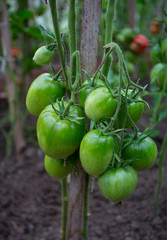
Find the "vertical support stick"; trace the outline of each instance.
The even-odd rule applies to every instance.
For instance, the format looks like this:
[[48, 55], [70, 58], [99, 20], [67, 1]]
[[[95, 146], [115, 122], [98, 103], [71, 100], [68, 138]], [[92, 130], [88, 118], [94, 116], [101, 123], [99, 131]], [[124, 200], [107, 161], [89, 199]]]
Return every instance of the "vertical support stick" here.
[[62, 200], [62, 212], [61, 227], [61, 240], [66, 240], [66, 235], [67, 219], [68, 203], [67, 187], [67, 177], [66, 177], [61, 180], [61, 184]]
[[[87, 71], [90, 76], [94, 74], [96, 67], [98, 44], [99, 31], [101, 11], [101, 0], [84, 0], [83, 3], [82, 27], [81, 40], [80, 46], [81, 60], [81, 68]], [[80, 173], [78, 177], [72, 176], [70, 185], [69, 190], [68, 221], [67, 230], [67, 236], [66, 234], [68, 240], [80, 240], [82, 237], [82, 213], [84, 194], [85, 185], [86, 177], [85, 171], [80, 167]], [[82, 76], [82, 81], [84, 80]]]

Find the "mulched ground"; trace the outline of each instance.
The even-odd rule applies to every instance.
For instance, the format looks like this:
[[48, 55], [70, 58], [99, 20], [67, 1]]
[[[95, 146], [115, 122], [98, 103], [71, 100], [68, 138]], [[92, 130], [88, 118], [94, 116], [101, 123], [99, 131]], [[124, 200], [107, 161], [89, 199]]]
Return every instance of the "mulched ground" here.
[[[1, 159], [0, 177], [0, 240], [55, 240], [59, 240], [60, 231], [61, 205], [60, 182], [48, 176], [44, 169], [43, 162], [43, 152], [29, 143], [26, 150], [26, 158], [19, 162], [14, 155], [9, 158], [5, 158]], [[164, 166], [163, 186], [162, 186], [160, 202], [160, 214], [158, 217], [154, 212], [154, 196], [157, 179], [157, 163], [153, 168], [148, 171], [138, 173], [138, 185], [135, 191], [131, 197], [123, 202], [121, 208], [104, 198], [99, 191], [95, 181], [94, 191], [90, 193], [90, 204], [89, 231], [91, 240], [167, 240], [167, 176], [166, 171], [167, 167], [167, 163], [165, 161]]]

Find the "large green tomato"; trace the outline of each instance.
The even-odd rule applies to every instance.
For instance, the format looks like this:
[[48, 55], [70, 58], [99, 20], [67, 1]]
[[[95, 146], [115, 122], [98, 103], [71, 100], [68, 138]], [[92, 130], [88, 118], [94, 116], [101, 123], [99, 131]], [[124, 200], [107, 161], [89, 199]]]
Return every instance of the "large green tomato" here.
[[38, 48], [34, 55], [33, 59], [35, 63], [37, 63], [39, 65], [46, 65], [50, 63], [53, 58], [55, 54], [55, 52], [53, 49], [52, 51], [47, 48], [47, 46], [43, 46], [39, 48]]
[[[143, 112], [144, 108], [144, 103], [140, 102], [130, 102], [132, 103], [128, 103], [128, 112], [130, 116], [134, 123], [137, 123], [141, 116]], [[126, 114], [126, 110], [125, 103], [122, 102], [121, 105], [118, 115], [117, 122], [119, 128], [123, 127], [124, 120], [125, 122], [126, 120], [125, 125], [125, 128], [130, 128], [134, 125], [131, 122], [129, 117], [127, 115], [127, 118], [125, 119]], [[140, 98], [136, 99], [139, 100], [143, 100]]]
[[[51, 157], [63, 159], [74, 153], [78, 148], [83, 137], [85, 132], [85, 118], [77, 120], [78, 122], [71, 121], [67, 119], [61, 119], [53, 108], [52, 105], [48, 105], [41, 113], [39, 116], [37, 123], [37, 136], [39, 144], [39, 145], [45, 154]], [[69, 109], [69, 113], [68, 115], [72, 117], [84, 117], [84, 113], [83, 112], [78, 106], [74, 105], [72, 105]], [[55, 102], [53, 107], [57, 108], [57, 104]]]
[[132, 194], [136, 187], [137, 183], [137, 174], [135, 170], [131, 167], [129, 166], [127, 166], [123, 168], [118, 168], [112, 169], [110, 168], [101, 175], [98, 180], [98, 185], [101, 192], [106, 198], [115, 202], [116, 203], [117, 203], [127, 198]]
[[158, 87], [163, 88], [164, 82], [166, 82], [167, 80], [167, 73], [166, 75], [167, 64], [161, 63], [156, 64], [153, 68], [152, 68], [150, 76], [152, 82], [156, 82], [155, 83]]
[[74, 166], [74, 157], [73, 155], [67, 158], [64, 166], [64, 160], [60, 159], [58, 159], [52, 158], [46, 155], [45, 154], [44, 165], [46, 170], [49, 175], [54, 178], [60, 179], [68, 175], [72, 170]]
[[150, 52], [150, 58], [153, 64], [156, 64], [162, 61], [161, 49], [159, 45], [160, 44], [155, 44], [157, 45], [153, 46]]
[[101, 174], [107, 169], [112, 159], [113, 153], [114, 144], [114, 140], [112, 136], [110, 135], [105, 135], [101, 133], [97, 130], [92, 130], [85, 135], [81, 142], [80, 149], [80, 160], [83, 167], [88, 174], [92, 176], [97, 178]]
[[51, 74], [47, 73], [43, 73], [34, 80], [31, 85], [28, 91], [26, 99], [26, 104], [27, 108], [31, 114], [38, 116], [43, 109], [48, 105], [50, 104], [50, 100], [51, 101], [55, 102], [57, 98], [60, 98], [64, 96], [65, 92], [65, 90], [62, 84], [57, 81], [54, 80]]
[[135, 168], [135, 169], [139, 171], [146, 170], [152, 167], [156, 160], [157, 154], [157, 147], [155, 143], [150, 137], [147, 137], [141, 140], [135, 140], [129, 145], [124, 148], [123, 147], [122, 156], [124, 160], [132, 160], [131, 166]]
[[85, 112], [86, 114], [91, 120], [98, 121], [102, 119], [107, 117], [111, 117], [114, 115], [117, 105], [117, 100], [113, 98], [112, 93], [105, 87], [101, 87], [94, 90], [94, 91], [90, 93], [85, 102]]
[[[79, 96], [79, 101], [80, 105], [84, 108], [84, 106], [86, 99], [91, 92], [92, 92], [94, 88], [92, 85], [92, 87], [88, 87], [88, 86], [84, 88], [80, 91]], [[102, 82], [99, 78], [98, 80], [95, 80], [95, 87], [102, 86], [104, 86], [103, 80]], [[82, 85], [83, 86], [87, 84], [88, 84], [88, 82], [86, 79]]]

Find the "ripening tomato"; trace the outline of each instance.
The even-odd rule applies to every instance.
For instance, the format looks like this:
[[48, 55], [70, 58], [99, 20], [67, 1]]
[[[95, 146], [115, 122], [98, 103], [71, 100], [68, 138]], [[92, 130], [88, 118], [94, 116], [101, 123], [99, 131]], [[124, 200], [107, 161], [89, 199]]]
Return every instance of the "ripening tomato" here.
[[[122, 156], [125, 161], [130, 159], [131, 161], [132, 159], [131, 166], [134, 168], [139, 171], [146, 170], [152, 167], [156, 160], [157, 154], [157, 147], [154, 141], [149, 137], [145, 137], [144, 139], [139, 140], [135, 140], [124, 148], [123, 148], [122, 152]], [[129, 139], [128, 137], [127, 140]]]
[[49, 47], [45, 46], [41, 46], [43, 47], [38, 48], [34, 55], [33, 59], [35, 63], [37, 63], [39, 65], [46, 65], [50, 63], [54, 56], [55, 55], [55, 51], [53, 49], [52, 51], [47, 48]]
[[[96, 80], [98, 79], [95, 80], [95, 85], [91, 87], [89, 86], [86, 87], [81, 90], [79, 94], [79, 101], [80, 105], [84, 108], [84, 106], [86, 99], [91, 92], [96, 88], [99, 86], [104, 86], [103, 80], [102, 82], [100, 79]], [[85, 80], [83, 84], [81, 85], [83, 86], [88, 84], [88, 80]]]
[[58, 159], [52, 158], [46, 155], [45, 154], [44, 165], [46, 170], [49, 175], [54, 178], [60, 179], [66, 176], [71, 172], [72, 172], [74, 165], [73, 155], [67, 158], [65, 162], [63, 159]]
[[148, 40], [144, 35], [140, 34], [136, 36], [131, 43], [130, 46], [131, 51], [136, 54], [142, 54], [147, 47], [149, 43]]
[[105, 87], [101, 87], [92, 91], [87, 98], [85, 102], [85, 112], [89, 119], [90, 118], [91, 120], [98, 121], [102, 119], [102, 118], [111, 117], [113, 116], [117, 106], [117, 100], [113, 98], [112, 93]]
[[[77, 122], [69, 120], [67, 119], [69, 118], [61, 119], [61, 118], [56, 112], [53, 108], [52, 105], [48, 105], [41, 113], [39, 116], [37, 123], [37, 136], [39, 144], [39, 145], [45, 154], [51, 157], [60, 159], [65, 158], [72, 154], [77, 150], [84, 135], [85, 131], [85, 123], [84, 114], [82, 110], [78, 106], [74, 105], [70, 106], [68, 116], [72, 118], [76, 117], [80, 117], [82, 119], [77, 119]], [[54, 103], [54, 108], [58, 108], [58, 107], [57, 103]], [[64, 102], [65, 106], [67, 105], [67, 102]]]
[[129, 166], [125, 166], [127, 167], [121, 168], [123, 167], [111, 169], [113, 168], [108, 168], [98, 179], [98, 185], [101, 192], [106, 198], [115, 202], [116, 203], [117, 203], [127, 198], [132, 194], [136, 187], [137, 183], [137, 174], [135, 170], [131, 167]]
[[159, 33], [160, 31], [160, 24], [155, 18], [152, 22], [150, 29], [150, 32], [155, 35]]
[[65, 90], [62, 83], [57, 81], [53, 79], [52, 75], [48, 73], [43, 73], [34, 80], [31, 85], [28, 91], [26, 99], [26, 104], [27, 108], [32, 115], [38, 116], [43, 109], [48, 105], [50, 104], [50, 101], [55, 102], [56, 100], [57, 99], [63, 97], [65, 93]]
[[105, 171], [108, 167], [112, 159], [114, 147], [114, 140], [112, 136], [110, 135], [105, 135], [101, 133], [98, 130], [94, 129], [96, 130], [92, 130], [85, 135], [81, 142], [80, 149], [80, 160], [83, 167], [88, 174], [96, 178]]
[[167, 67], [167, 64], [163, 63], [159, 63], [155, 65], [152, 69], [150, 75], [151, 80], [152, 84], [154, 82], [158, 87], [163, 88], [164, 84], [165, 81], [166, 83], [167, 79], [166, 71]]

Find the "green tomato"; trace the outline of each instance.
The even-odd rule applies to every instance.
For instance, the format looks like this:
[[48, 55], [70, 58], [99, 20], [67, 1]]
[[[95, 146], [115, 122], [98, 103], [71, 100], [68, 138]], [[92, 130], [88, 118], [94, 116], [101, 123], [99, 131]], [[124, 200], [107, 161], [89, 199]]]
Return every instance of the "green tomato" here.
[[[133, 102], [128, 104], [128, 112], [130, 116], [134, 123], [137, 123], [140, 118], [142, 115], [144, 108], [144, 103], [140, 102]], [[126, 119], [125, 126], [125, 128], [131, 128], [133, 125], [129, 117], [127, 115], [127, 118], [125, 119], [126, 114], [126, 108], [124, 103], [121, 103], [121, 106], [119, 111], [117, 121], [119, 129], [120, 128], [122, 128], [124, 123], [124, 122]], [[138, 98], [138, 100], [141, 100], [141, 98]]]
[[137, 170], [139, 171], [146, 170], [152, 167], [156, 160], [157, 154], [157, 147], [155, 143], [150, 137], [146, 137], [145, 139], [139, 140], [134, 141], [123, 149], [122, 154], [122, 156], [125, 161], [128, 160], [132, 160], [131, 165], [133, 167]]
[[132, 194], [136, 187], [137, 183], [137, 174], [135, 170], [131, 167], [129, 166], [127, 166], [123, 168], [118, 168], [112, 169], [110, 168], [99, 177], [98, 181], [98, 185], [101, 192], [106, 198], [115, 202], [116, 203], [117, 203], [127, 198]]
[[50, 63], [53, 58], [55, 54], [55, 52], [53, 49], [52, 51], [47, 48], [47, 46], [43, 46], [39, 48], [38, 48], [34, 55], [33, 59], [35, 63], [37, 63], [39, 65], [46, 65]]
[[71, 156], [67, 158], [65, 162], [61, 159], [57, 159], [49, 157], [50, 156], [45, 155], [44, 164], [46, 171], [51, 177], [55, 178], [60, 179], [66, 176], [70, 173], [71, 173], [74, 166], [74, 162], [73, 159], [69, 159], [72, 157]]
[[[37, 136], [39, 144], [39, 145], [45, 154], [51, 157], [60, 159], [65, 158], [72, 154], [77, 150], [84, 135], [85, 131], [85, 118], [77, 120], [78, 122], [71, 121], [67, 119], [61, 119], [60, 117], [53, 108], [52, 105], [48, 105], [41, 113], [39, 116], [37, 123]], [[68, 116], [74, 117], [84, 117], [84, 113], [83, 112], [78, 106], [74, 105], [71, 105], [73, 106], [70, 106]], [[54, 104], [54, 108], [57, 108], [57, 104], [55, 102]], [[66, 106], [67, 102], [65, 102]]]
[[102, 118], [111, 117], [114, 115], [117, 105], [117, 100], [113, 98], [112, 93], [105, 87], [100, 87], [91, 92], [87, 98], [85, 102], [85, 112], [89, 119], [90, 118], [91, 120], [98, 121], [102, 119]]
[[155, 44], [157, 45], [153, 46], [150, 52], [150, 58], [153, 64], [156, 64], [162, 61], [161, 49], [159, 45], [160, 44]]
[[121, 33], [124, 37], [126, 42], [131, 42], [129, 41], [133, 40], [134, 36], [134, 33], [132, 29], [130, 28], [124, 28], [121, 32]]
[[43, 109], [48, 105], [50, 104], [50, 100], [54, 102], [55, 102], [57, 98], [60, 98], [64, 96], [65, 92], [65, 90], [63, 86], [60, 82], [54, 80], [51, 74], [47, 73], [43, 73], [34, 80], [31, 85], [28, 91], [26, 99], [26, 105], [29, 112], [34, 115], [38, 116]]
[[[99, 78], [98, 80], [95, 80], [95, 86], [93, 87], [94, 86], [90, 87], [88, 87], [90, 86], [86, 87], [80, 91], [79, 96], [79, 101], [80, 105], [84, 108], [84, 106], [86, 99], [90, 93], [95, 89], [93, 88], [100, 86], [104, 86], [103, 80], [102, 82]], [[88, 84], [88, 82], [86, 79], [82, 85], [83, 86], [87, 84]]]
[[161, 51], [163, 55], [166, 51], [167, 53], [167, 38], [165, 38], [161, 43]]
[[83, 167], [88, 174], [96, 178], [105, 171], [108, 167], [112, 159], [114, 146], [114, 140], [112, 136], [110, 135], [105, 135], [101, 133], [97, 130], [96, 129], [87, 133], [84, 137], [81, 142], [80, 149], [80, 160]]
[[154, 81], [155, 83], [158, 87], [163, 88], [164, 82], [166, 82], [167, 80], [167, 73], [166, 75], [167, 64], [161, 63], [159, 63], [155, 65], [152, 69], [150, 75], [151, 80], [152, 84]]

